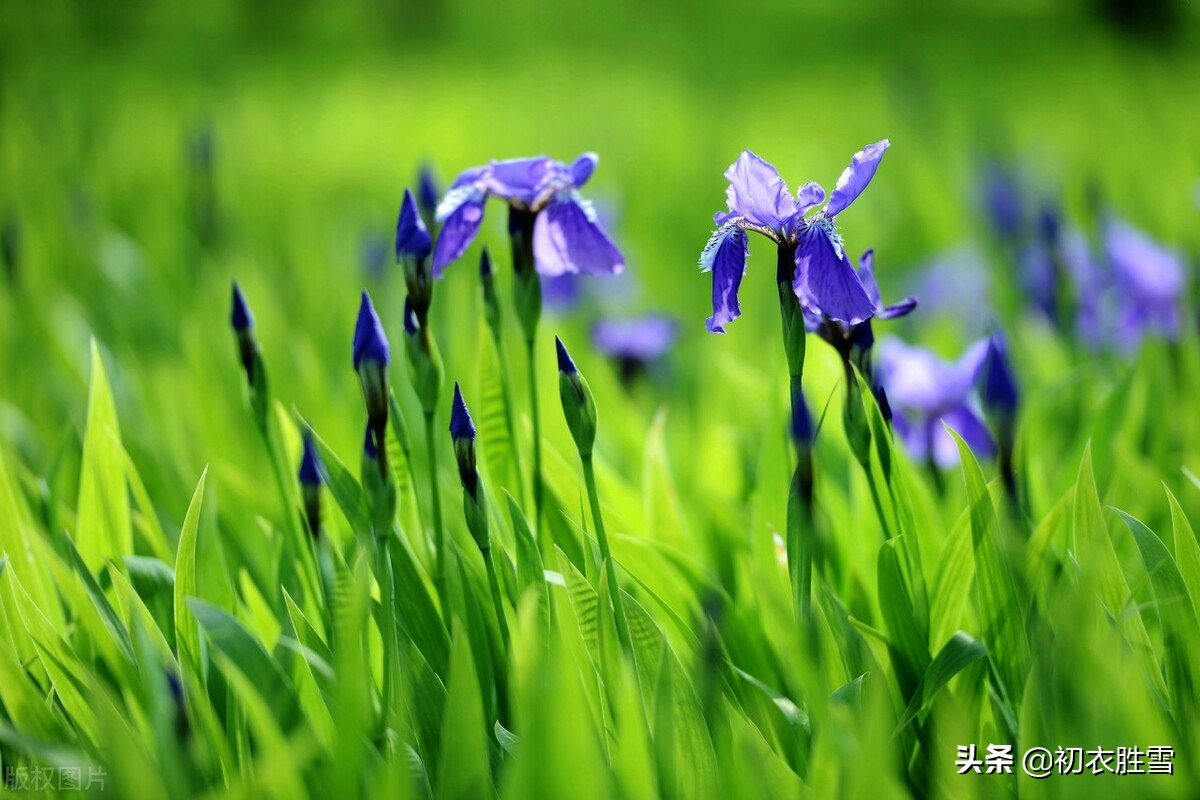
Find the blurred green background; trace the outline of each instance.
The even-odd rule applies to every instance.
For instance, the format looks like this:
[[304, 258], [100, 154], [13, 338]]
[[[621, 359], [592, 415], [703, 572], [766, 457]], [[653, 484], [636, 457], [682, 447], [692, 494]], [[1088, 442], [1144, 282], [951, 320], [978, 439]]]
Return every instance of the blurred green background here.
[[[226, 321], [230, 279], [241, 280], [256, 314], [276, 394], [306, 412], [348, 458], [358, 441], [357, 387], [348, 360], [358, 289], [372, 288], [395, 340], [403, 285], [389, 259], [383, 277], [368, 275], [361, 253], [373, 239], [387, 248], [401, 193], [427, 160], [444, 180], [490, 158], [545, 153], [565, 160], [592, 149], [603, 159], [588, 192], [604, 210], [630, 267], [619, 310], [660, 309], [677, 316], [683, 329], [670, 397], [653, 385], [633, 400], [647, 418], [661, 404], [673, 409], [672, 438], [728, 449], [745, 404], [746, 374], [782, 411], [777, 322], [767, 242], [753, 242], [741, 318], [724, 338], [704, 334], [710, 284], [695, 262], [723, 200], [722, 170], [747, 146], [775, 163], [793, 187], [809, 179], [831, 186], [855, 149], [886, 136], [894, 144], [871, 190], [839, 220], [852, 253], [873, 246], [885, 298], [914, 292], [909, 268], [964, 242], [987, 242], [976, 189], [981, 158], [1016, 158], [1046, 197], [1061, 192], [1069, 214], [1082, 217], [1096, 196], [1157, 236], [1194, 251], [1198, 243], [1195, 196], [1200, 167], [1200, 38], [1194, 4], [1091, 2], [874, 3], [727, 3], [363, 2], [13, 2], [0, 2], [0, 214], [20, 229], [20, 264], [0, 302], [0, 426], [26, 462], [40, 472], [77, 450], [91, 334], [120, 367], [112, 372], [127, 444], [178, 515], [202, 465], [227, 459], [244, 466], [262, 458], [238, 409], [241, 386]], [[471, 356], [477, 345], [476, 246], [439, 287], [435, 301], [449, 377], [473, 382]], [[206, 242], [196, 221], [189, 143], [207, 129], [212, 132], [216, 235]], [[898, 327], [954, 354], [971, 335], [926, 309]], [[605, 369], [582, 342], [595, 308], [545, 325], [574, 343], [585, 368]], [[481, 242], [490, 242], [507, 272], [503, 208], [492, 206]], [[962, 297], [967, 313], [984, 317], [990, 297]], [[641, 424], [608, 433], [638, 443]], [[1049, 381], [1065, 355], [1037, 366]], [[993, 262], [1002, 284], [1008, 264]], [[558, 419], [550, 432], [566, 442]]]

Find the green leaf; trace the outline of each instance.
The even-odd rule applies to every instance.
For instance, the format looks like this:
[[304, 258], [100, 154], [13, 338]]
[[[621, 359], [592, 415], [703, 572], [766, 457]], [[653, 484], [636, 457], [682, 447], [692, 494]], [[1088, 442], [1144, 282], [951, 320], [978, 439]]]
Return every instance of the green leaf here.
[[198, 683], [204, 683], [203, 652], [196, 623], [186, 602], [186, 597], [198, 595], [198, 583], [196, 559], [200, 512], [202, 507], [207, 467], [200, 478], [186, 513], [180, 536], [176, 557], [174, 588], [174, 621], [179, 662], [182, 671], [190, 671], [196, 678]]
[[1181, 577], [1186, 587], [1194, 610], [1200, 615], [1200, 544], [1188, 519], [1174, 494], [1166, 489], [1171, 510], [1174, 536], [1175, 555]]
[[908, 541], [907, 534], [886, 541], [879, 551], [878, 572], [879, 607], [887, 625], [890, 643], [894, 646], [892, 656], [896, 664], [898, 681], [902, 692], [907, 695], [914, 689], [929, 663], [928, 631], [919, 618], [913, 601], [912, 580], [906, 573], [900, 562], [901, 555], [896, 551], [905, 547]]
[[1104, 518], [1092, 470], [1091, 449], [1090, 442], [1084, 452], [1075, 489], [1073, 528], [1082, 572], [1094, 585], [1102, 604], [1131, 648], [1142, 659], [1148, 674], [1162, 694], [1167, 692], [1146, 628], [1140, 614], [1134, 608], [1134, 599], [1119, 562]]
[[984, 626], [983, 638], [1009, 701], [1018, 708], [1030, 661], [1030, 652], [1024, 627], [1025, 609], [1018, 595], [1013, 576], [999, 546], [999, 526], [995, 508], [981, 469], [971, 450], [956, 432], [947, 428], [957, 443], [970, 505], [970, 521], [975, 558], [976, 588], [979, 610]]
[[186, 602], [215, 649], [229, 658], [252, 683], [256, 690], [268, 703], [279, 726], [286, 727], [293, 718], [296, 700], [287, 677], [279, 665], [270, 655], [262, 642], [253, 636], [241, 622], [224, 610], [195, 597], [189, 597]]
[[394, 572], [396, 618], [401, 630], [421, 651], [433, 670], [440, 675], [445, 675], [449, 659], [450, 641], [433, 597], [429, 582], [407, 540], [393, 531], [387, 538]]
[[544, 631], [549, 632], [549, 589], [545, 580], [544, 567], [536, 540], [518, 503], [507, 490], [504, 490], [515, 540], [517, 561], [517, 578], [520, 596], [532, 587], [537, 590], [539, 599], [539, 616], [542, 621]]
[[483, 703], [467, 636], [456, 623], [451, 648], [451, 664], [447, 703], [442, 732], [441, 759], [436, 797], [456, 800], [463, 798], [487, 798], [493, 795]]
[[960, 630], [952, 636], [929, 665], [898, 724], [892, 734], [893, 738], [906, 728], [916, 717], [929, 709], [937, 693], [957, 674], [968, 666], [987, 655], [987, 650], [982, 644]]
[[77, 532], [80, 551], [89, 568], [94, 571], [101, 568], [106, 558], [117, 558], [133, 550], [129, 497], [125, 474], [126, 464], [120, 444], [120, 432], [113, 399], [97, 344], [94, 339], [91, 344], [91, 381], [79, 487], [77, 518]]
[[966, 606], [974, 574], [974, 563], [973, 546], [968, 514], [964, 513], [958, 520], [950, 532], [942, 551], [934, 582], [930, 612], [930, 643], [934, 646], [948, 638], [959, 624]]

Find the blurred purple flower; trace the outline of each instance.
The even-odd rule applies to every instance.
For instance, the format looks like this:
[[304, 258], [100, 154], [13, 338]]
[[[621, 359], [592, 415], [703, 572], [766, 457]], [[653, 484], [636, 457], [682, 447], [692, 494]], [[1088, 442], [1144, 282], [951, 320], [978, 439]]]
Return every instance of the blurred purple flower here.
[[957, 445], [943, 427], [943, 422], [957, 432], [979, 458], [991, 458], [997, 450], [985, 424], [972, 404], [971, 395], [988, 354], [988, 339], [976, 341], [957, 362], [947, 362], [924, 349], [893, 340], [885, 341], [880, 348], [880, 377], [894, 412], [894, 425], [914, 460], [929, 460], [943, 468], [952, 466], [958, 462]]
[[[879, 311], [849, 260], [836, 227], [836, 216], [852, 204], [871, 181], [890, 142], [885, 139], [864, 148], [853, 156], [851, 164], [842, 174], [826, 203], [826, 191], [813, 181], [802, 185], [794, 197], [774, 166], [747, 150], [726, 170], [728, 211], [714, 214], [715, 229], [699, 258], [701, 271], [713, 273], [713, 314], [706, 322], [709, 331], [723, 334], [725, 325], [740, 316], [738, 291], [747, 266], [748, 246], [746, 231], [754, 231], [791, 250], [795, 266], [792, 287], [805, 312], [856, 325]], [[824, 207], [806, 217], [807, 212], [824, 202]]]
[[982, 331], [982, 324], [987, 315], [988, 298], [990, 294], [990, 277], [983, 254], [975, 246], [964, 244], [934, 256], [918, 269], [916, 287], [923, 311], [954, 316], [966, 324], [974, 332]]
[[440, 194], [436, 177], [431, 165], [427, 162], [420, 167], [418, 178], [418, 189], [416, 198], [419, 206], [420, 212], [426, 223], [427, 227], [432, 227], [436, 217], [436, 210], [438, 205]]
[[641, 317], [605, 319], [595, 324], [592, 329], [592, 340], [595, 347], [610, 358], [641, 363], [652, 361], [668, 351], [677, 338], [678, 327], [674, 320], [660, 315], [649, 314]]
[[1025, 234], [1026, 221], [1023, 195], [1019, 171], [1010, 163], [996, 159], [988, 159], [982, 166], [980, 180], [981, 201], [992, 230], [999, 240], [1011, 243], [1019, 242]]
[[578, 192], [588, 181], [598, 161], [595, 153], [584, 153], [570, 165], [543, 156], [492, 162], [483, 166], [470, 168], [459, 175], [437, 207], [437, 221], [443, 225], [434, 250], [433, 276], [440, 277], [444, 269], [463, 254], [477, 234], [482, 221], [485, 202], [489, 195], [504, 199], [513, 209], [537, 215], [533, 230], [533, 248], [537, 271], [544, 275], [560, 275], [565, 273], [616, 274], [624, 269], [624, 258], [600, 225], [591, 206]]
[[1157, 333], [1172, 341], [1179, 335], [1180, 301], [1185, 289], [1186, 277], [1183, 257], [1179, 252], [1160, 244], [1145, 233], [1116, 217], [1110, 217], [1105, 221], [1102, 233], [1103, 244], [1117, 297], [1117, 336], [1120, 343], [1132, 347], [1147, 333]]
[[566, 273], [559, 275], [540, 275], [543, 307], [553, 312], [562, 312], [574, 308], [579, 305], [583, 298], [583, 294], [579, 275], [572, 273]]

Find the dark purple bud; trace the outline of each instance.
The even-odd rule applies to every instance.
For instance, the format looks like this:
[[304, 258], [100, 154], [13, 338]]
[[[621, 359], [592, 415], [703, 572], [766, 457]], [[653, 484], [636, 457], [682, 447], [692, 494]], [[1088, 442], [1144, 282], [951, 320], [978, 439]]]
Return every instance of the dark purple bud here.
[[806, 448], [811, 447], [814, 437], [814, 427], [812, 417], [802, 391], [798, 387], [792, 394], [792, 401], [790, 433], [794, 444], [799, 448]]
[[556, 335], [556, 345], [558, 365], [559, 371], [565, 375], [571, 376], [577, 374], [578, 371], [576, 366], [561, 340]]
[[231, 322], [233, 328], [238, 334], [251, 330], [254, 323], [253, 316], [237, 282], [235, 280], [232, 285], [232, 305]]
[[489, 252], [486, 246], [482, 249], [480, 261], [480, 274], [484, 279], [491, 277], [493, 273], [493, 268]]
[[1007, 355], [1007, 348], [1002, 334], [997, 331], [989, 339], [987, 354], [982, 373], [982, 396], [985, 407], [996, 413], [1011, 417], [1017, 410], [1019, 394]]
[[418, 191], [417, 198], [422, 214], [427, 220], [432, 221], [436, 215], [436, 209], [439, 202], [440, 193], [438, 189], [436, 178], [430, 165], [426, 163], [421, 166], [418, 181]]
[[881, 381], [875, 380], [872, 386], [872, 392], [885, 422], [891, 426], [893, 419], [893, 412], [885, 389]]
[[397, 262], [407, 257], [423, 261], [432, 251], [432, 239], [418, 210], [415, 198], [410, 190], [406, 189], [400, 210], [397, 224], [395, 244], [395, 253]]
[[372, 426], [368, 424], [365, 434], [364, 447], [364, 455], [368, 461], [375, 462], [378, 457], [378, 447], [374, 430]]
[[390, 351], [389, 344], [368, 293], [364, 289], [357, 321], [353, 346], [353, 366], [358, 371], [362, 364], [370, 362], [380, 366], [386, 366], [390, 360]]
[[324, 484], [321, 472], [320, 459], [311, 432], [305, 431], [303, 439], [303, 452], [298, 475], [300, 484], [304, 487], [314, 488]]
[[476, 430], [473, 422], [462, 395], [459, 383], [455, 382], [450, 423], [450, 434], [455, 441], [464, 440], [474, 441], [476, 434]]

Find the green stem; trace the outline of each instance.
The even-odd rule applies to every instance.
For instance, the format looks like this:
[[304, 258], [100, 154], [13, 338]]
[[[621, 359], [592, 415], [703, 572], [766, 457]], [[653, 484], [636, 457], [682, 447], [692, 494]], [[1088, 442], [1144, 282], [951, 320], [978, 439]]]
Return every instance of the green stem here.
[[494, 558], [490, 547], [482, 551], [496, 614], [506, 654], [511, 651], [511, 640], [499, 582], [494, 563]]
[[446, 569], [446, 553], [447, 543], [442, 518], [439, 488], [434, 426], [434, 414], [428, 410], [424, 416], [429, 472], [435, 551], [435, 571], [434, 580], [443, 614], [449, 619], [449, 611]]
[[802, 456], [793, 474], [789, 495], [787, 514], [787, 553], [793, 600], [800, 618], [805, 621], [811, 617], [813, 570], [813, 555], [810, 543], [814, 540], [813, 522], [811, 502], [811, 452], [806, 465]]
[[532, 474], [535, 524], [539, 532], [539, 538], [542, 539], [543, 559], [549, 559], [552, 554], [552, 543], [547, 527], [542, 525], [543, 492], [542, 477], [541, 438], [535, 346], [535, 336], [530, 335], [527, 344], [530, 403], [533, 432], [533, 467]]
[[607, 566], [607, 579], [616, 618], [618, 636], [625, 647], [632, 650], [632, 642], [616, 575], [616, 564], [612, 557], [600, 507], [594, 472], [593, 457], [589, 454], [582, 457], [583, 471], [595, 528], [602, 558]]
[[497, 358], [502, 397], [505, 409], [505, 426], [512, 446], [511, 450], [515, 475], [517, 495], [523, 502], [526, 498], [523, 474], [521, 469], [520, 456], [513, 420], [513, 410], [510, 387], [510, 375], [507, 363], [504, 357], [502, 334], [499, 329], [491, 329], [492, 338]]
[[883, 528], [886, 540], [893, 538], [892, 528], [884, 511], [875, 476], [869, 462], [863, 465], [864, 470], [867, 477], [874, 508]]
[[390, 722], [393, 687], [393, 670], [396, 657], [395, 632], [396, 628], [393, 569], [385, 535], [381, 535], [377, 527], [375, 537], [377, 582], [379, 586], [381, 607], [380, 623], [383, 654], [381, 701], [381, 719], [385, 734]]
[[281, 450], [268, 422], [260, 428], [268, 453], [274, 479], [285, 509], [286, 531], [291, 542], [290, 549], [294, 551], [293, 556], [299, 563], [303, 572], [298, 576], [312, 595], [315, 608], [320, 608], [323, 604], [321, 585], [318, 577], [315, 558], [311, 545], [312, 537], [306, 534], [298, 520], [298, 505], [295, 497], [288, 489], [288, 472], [283, 462]]

